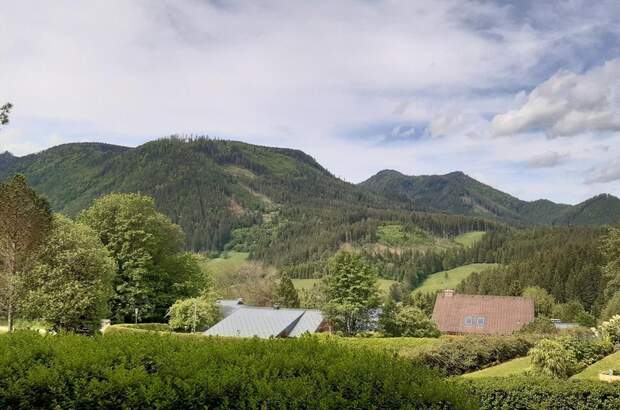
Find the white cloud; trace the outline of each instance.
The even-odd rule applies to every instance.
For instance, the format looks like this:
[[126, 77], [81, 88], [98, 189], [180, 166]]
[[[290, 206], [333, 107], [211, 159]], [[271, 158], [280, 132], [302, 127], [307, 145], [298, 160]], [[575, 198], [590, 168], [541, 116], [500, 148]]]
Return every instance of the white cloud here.
[[535, 156], [529, 159], [526, 163], [527, 167], [532, 168], [550, 168], [555, 167], [563, 163], [570, 158], [569, 154], [556, 152], [548, 152], [543, 154]]
[[587, 177], [585, 182], [588, 184], [601, 183], [607, 183], [616, 181], [620, 181], [620, 160], [615, 159], [591, 171]]
[[523, 105], [516, 109], [494, 116], [491, 127], [495, 136], [503, 136], [532, 131], [543, 131], [551, 137], [572, 136], [587, 132], [597, 132], [620, 131], [620, 59], [608, 61], [608, 62], [583, 74], [577, 74], [565, 71], [560, 71], [532, 91]]

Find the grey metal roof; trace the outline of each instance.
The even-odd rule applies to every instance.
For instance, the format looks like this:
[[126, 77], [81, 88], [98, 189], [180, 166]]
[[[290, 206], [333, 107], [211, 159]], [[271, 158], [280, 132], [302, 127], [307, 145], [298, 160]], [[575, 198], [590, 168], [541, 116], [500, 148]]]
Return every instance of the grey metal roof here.
[[203, 333], [206, 335], [236, 337], [251, 337], [256, 336], [262, 338], [285, 336], [298, 336], [306, 332], [316, 332], [323, 320], [322, 314], [318, 311], [312, 311], [300, 309], [282, 309], [251, 307], [241, 305], [238, 309]]
[[241, 307], [244, 306], [243, 299], [237, 299], [231, 300], [223, 299], [216, 302], [218, 306], [221, 314], [224, 319]]
[[293, 329], [289, 334], [290, 337], [297, 337], [307, 332], [310, 333], [314, 333], [318, 331], [321, 325], [324, 320], [324, 318], [321, 312], [317, 310], [306, 310]]

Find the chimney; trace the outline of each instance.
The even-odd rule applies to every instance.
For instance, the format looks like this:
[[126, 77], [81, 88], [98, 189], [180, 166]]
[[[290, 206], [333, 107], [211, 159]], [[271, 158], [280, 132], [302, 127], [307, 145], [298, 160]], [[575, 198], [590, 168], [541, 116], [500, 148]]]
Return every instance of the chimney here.
[[455, 291], [451, 289], [447, 289], [443, 291], [443, 296], [446, 297], [453, 297], [455, 293]]

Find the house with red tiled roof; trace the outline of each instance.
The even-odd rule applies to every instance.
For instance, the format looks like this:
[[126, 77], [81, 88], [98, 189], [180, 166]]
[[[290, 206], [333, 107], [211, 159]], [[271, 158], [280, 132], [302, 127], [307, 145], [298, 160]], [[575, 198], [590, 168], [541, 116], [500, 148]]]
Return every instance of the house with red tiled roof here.
[[519, 330], [526, 324], [534, 319], [534, 304], [533, 300], [521, 297], [476, 295], [457, 294], [452, 290], [446, 290], [437, 295], [432, 317], [441, 332], [452, 334], [468, 334], [472, 333], [479, 334], [508, 335]]

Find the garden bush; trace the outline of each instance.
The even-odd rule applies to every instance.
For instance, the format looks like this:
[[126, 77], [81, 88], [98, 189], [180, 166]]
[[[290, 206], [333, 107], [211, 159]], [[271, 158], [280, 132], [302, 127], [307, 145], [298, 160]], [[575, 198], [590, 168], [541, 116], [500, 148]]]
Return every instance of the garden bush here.
[[534, 336], [524, 335], [516, 336], [469, 336], [457, 337], [443, 342], [427, 349], [420, 350], [414, 361], [431, 368], [439, 370], [448, 375], [458, 375], [478, 370], [519, 357], [526, 356], [529, 349], [539, 340]]
[[313, 337], [265, 340], [255, 339], [227, 339], [212, 337], [185, 337], [172, 334], [157, 334], [144, 331], [136, 334], [112, 334], [95, 337], [71, 335], [41, 336], [28, 332], [0, 336], [0, 408], [81, 408], [238, 409], [361, 409], [476, 408], [460, 385], [443, 380], [431, 371], [414, 365], [410, 362], [365, 349], [348, 349], [338, 344]]
[[579, 409], [620, 409], [620, 389], [617, 385], [591, 381], [569, 381], [540, 377], [529, 376], [512, 376], [508, 378], [463, 379], [458, 381], [469, 390], [470, 394], [479, 398], [481, 409], [503, 409], [507, 410], [520, 409], [543, 409], [556, 410]]
[[611, 342], [607, 340], [592, 340], [569, 336], [553, 339], [544, 339], [537, 343], [535, 347], [530, 350], [529, 355], [531, 358], [531, 362], [535, 369], [548, 376], [563, 378], [567, 378], [577, 373], [613, 352], [613, 346]]

